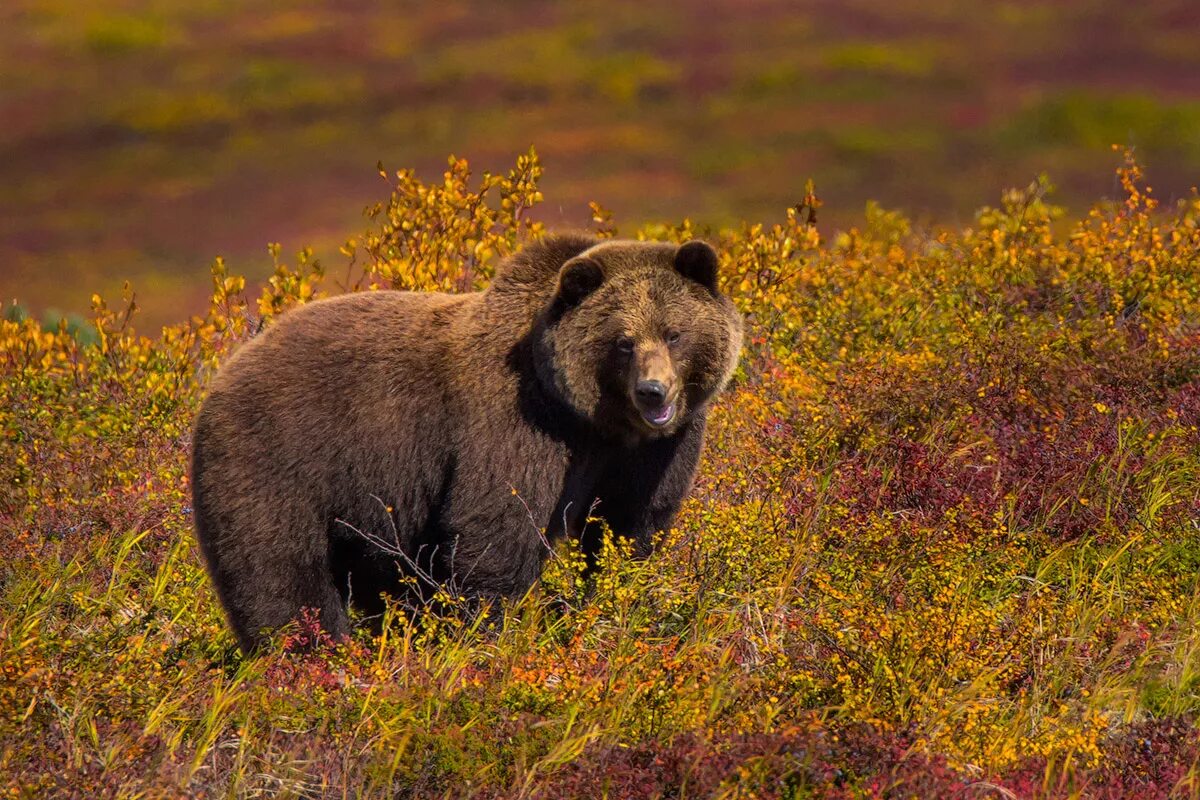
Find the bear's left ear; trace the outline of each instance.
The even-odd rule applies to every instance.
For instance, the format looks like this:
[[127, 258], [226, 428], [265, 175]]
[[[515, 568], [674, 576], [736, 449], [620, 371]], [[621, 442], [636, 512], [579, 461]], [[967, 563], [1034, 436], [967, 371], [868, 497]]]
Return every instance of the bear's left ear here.
[[703, 241], [693, 240], [681, 246], [677, 252], [674, 261], [674, 267], [683, 276], [702, 285], [715, 296], [718, 292], [717, 285], [718, 257], [712, 247]]
[[567, 262], [560, 271], [558, 295], [569, 308], [577, 305], [602, 284], [604, 277], [602, 269], [595, 260], [585, 257], [578, 257]]

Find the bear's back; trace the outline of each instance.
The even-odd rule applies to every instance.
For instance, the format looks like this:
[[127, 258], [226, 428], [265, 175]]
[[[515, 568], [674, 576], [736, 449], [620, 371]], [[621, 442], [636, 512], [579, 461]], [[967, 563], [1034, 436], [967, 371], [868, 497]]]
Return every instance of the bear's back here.
[[406, 429], [410, 439], [423, 431], [447, 427], [447, 373], [453, 327], [462, 310], [474, 302], [475, 295], [456, 296], [436, 293], [366, 292], [324, 299], [289, 311], [264, 333], [242, 346], [220, 371], [197, 420], [197, 434], [219, 451], [233, 444], [254, 454], [254, 469], [300, 468], [316, 481], [392, 441]]
[[305, 397], [307, 404], [322, 396], [375, 395], [388, 392], [388, 385], [415, 369], [426, 376], [446, 358], [447, 331], [472, 295], [383, 291], [348, 294], [314, 302], [289, 311], [261, 335], [243, 345], [221, 369], [212, 384], [212, 397], [235, 391], [259, 392], [285, 403]]

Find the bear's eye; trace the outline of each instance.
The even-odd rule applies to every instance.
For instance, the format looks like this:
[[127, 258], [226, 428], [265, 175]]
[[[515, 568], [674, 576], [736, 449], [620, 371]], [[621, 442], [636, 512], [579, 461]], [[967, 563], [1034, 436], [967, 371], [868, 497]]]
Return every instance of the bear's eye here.
[[625, 354], [631, 354], [634, 350], [634, 340], [628, 337], [623, 337], [617, 340], [617, 347], [619, 351]]
[[666, 340], [668, 344], [673, 345], [679, 342], [681, 335], [679, 331], [673, 330], [669, 330], [666, 335]]

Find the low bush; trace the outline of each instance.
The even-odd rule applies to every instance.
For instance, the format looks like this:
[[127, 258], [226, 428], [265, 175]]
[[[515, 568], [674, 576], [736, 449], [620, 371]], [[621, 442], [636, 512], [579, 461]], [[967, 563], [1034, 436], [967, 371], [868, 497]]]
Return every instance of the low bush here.
[[[329, 270], [303, 251], [293, 265], [281, 261], [257, 297], [218, 260], [209, 312], [149, 337], [134, 332], [134, 296], [111, 306], [97, 296], [87, 337], [12, 313], [0, 325], [0, 783], [12, 797], [232, 797], [269, 793], [286, 797], [1181, 797], [1200, 792], [1196, 721], [1200, 697], [1200, 198], [1160, 209], [1131, 159], [1118, 170], [1125, 196], [1073, 221], [1047, 202], [1045, 182], [1009, 193], [962, 230], [916, 231], [899, 215], [871, 205], [863, 225], [823, 241], [812, 191], [779, 223], [706, 233], [723, 252], [722, 281], [748, 318], [748, 342], [733, 388], [714, 409], [702, 475], [676, 526], [647, 563], [612, 545], [592, 586], [583, 587], [577, 551], [564, 545], [534, 593], [485, 621], [441, 603], [438, 613], [391, 607], [381, 636], [313, 649], [290, 646], [320, 634], [302, 620], [270, 655], [242, 660], [206, 579], [193, 537], [187, 471], [190, 423], [209, 377], [231, 350], [290, 307], [330, 292], [389, 287], [461, 291], [485, 285], [498, 260], [544, 230], [533, 218], [540, 166], [532, 151], [507, 174], [473, 180], [465, 161], [452, 159], [441, 184], [397, 173], [390, 201], [370, 210], [370, 230], [345, 246], [346, 263]], [[681, 241], [701, 233], [687, 223], [644, 227], [636, 236]], [[597, 229], [611, 235], [613, 220], [596, 205]]]

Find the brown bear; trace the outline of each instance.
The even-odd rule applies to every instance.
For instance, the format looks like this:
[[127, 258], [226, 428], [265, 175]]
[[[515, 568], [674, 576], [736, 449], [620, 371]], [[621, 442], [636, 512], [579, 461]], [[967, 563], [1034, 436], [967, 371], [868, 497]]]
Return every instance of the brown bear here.
[[214, 585], [243, 650], [250, 651], [307, 607], [318, 611], [321, 628], [337, 638], [349, 633], [348, 603], [374, 615], [383, 609], [381, 594], [448, 584], [464, 596], [481, 599], [519, 596], [533, 586], [556, 539], [577, 536], [592, 558], [600, 543], [592, 518], [601, 518], [645, 555], [656, 533], [669, 527], [693, 481], [704, 438], [707, 405], [730, 379], [743, 339], [740, 315], [717, 287], [718, 256], [709, 245], [610, 241], [563, 234], [532, 244], [502, 264], [488, 289], [462, 295], [384, 291], [343, 295], [301, 306], [239, 349], [218, 374], [195, 422], [192, 472], [197, 535]]

